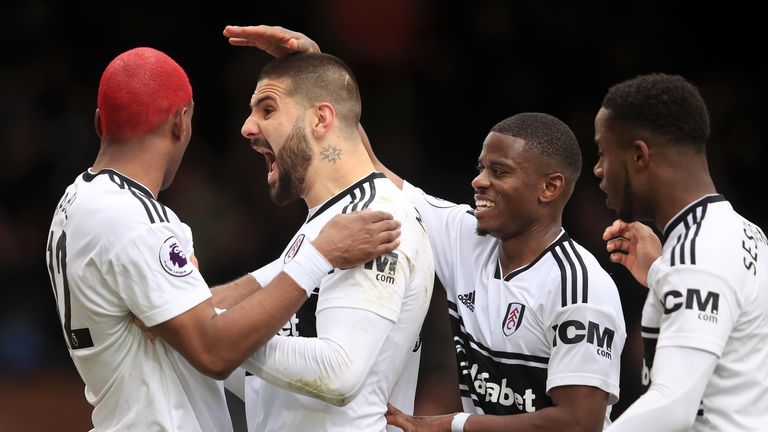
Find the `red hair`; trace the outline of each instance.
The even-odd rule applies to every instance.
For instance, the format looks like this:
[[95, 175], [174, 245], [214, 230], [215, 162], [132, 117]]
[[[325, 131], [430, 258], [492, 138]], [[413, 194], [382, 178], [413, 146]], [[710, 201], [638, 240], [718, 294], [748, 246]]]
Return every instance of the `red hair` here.
[[192, 98], [192, 89], [185, 71], [169, 56], [153, 48], [141, 47], [124, 52], [111, 61], [102, 74], [99, 87], [97, 104], [99, 111], [102, 136], [117, 140], [130, 139], [153, 131], [178, 109], [187, 106]]

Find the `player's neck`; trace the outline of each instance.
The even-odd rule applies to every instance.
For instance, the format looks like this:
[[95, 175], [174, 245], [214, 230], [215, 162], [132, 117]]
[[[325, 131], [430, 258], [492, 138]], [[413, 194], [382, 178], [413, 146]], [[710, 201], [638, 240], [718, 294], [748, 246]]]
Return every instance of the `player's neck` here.
[[353, 142], [336, 141], [336, 142], [319, 145], [320, 149], [308, 170], [305, 182], [305, 193], [304, 198], [309, 208], [314, 207], [326, 201], [375, 170], [362, 144]]
[[139, 141], [114, 143], [102, 142], [100, 150], [91, 168], [95, 173], [104, 169], [113, 169], [147, 187], [156, 199], [162, 184], [166, 169], [166, 158], [151, 149], [158, 149], [158, 145], [145, 139]]
[[[657, 191], [664, 191], [660, 193], [652, 193], [656, 204], [654, 205], [655, 223], [658, 229], [662, 230], [673, 217], [692, 203], [706, 195], [718, 193], [712, 180], [705, 162], [702, 166], [698, 166], [688, 170], [670, 169], [666, 174], [658, 177]], [[664, 185], [673, 185], [673, 187], [664, 187]]]
[[513, 237], [507, 237], [501, 241], [499, 251], [499, 257], [503, 276], [517, 269], [529, 264], [534, 260], [553, 242], [557, 239], [560, 234], [562, 229], [560, 221], [553, 222], [549, 222], [538, 225], [534, 225], [521, 234]]

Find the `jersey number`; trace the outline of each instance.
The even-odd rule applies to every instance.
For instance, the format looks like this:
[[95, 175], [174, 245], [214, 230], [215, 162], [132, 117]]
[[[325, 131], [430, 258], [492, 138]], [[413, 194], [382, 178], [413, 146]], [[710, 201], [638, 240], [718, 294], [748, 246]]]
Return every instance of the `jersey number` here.
[[62, 322], [66, 338], [70, 349], [74, 350], [94, 347], [89, 328], [71, 329], [71, 300], [69, 284], [67, 276], [67, 269], [66, 232], [62, 231], [54, 245], [54, 232], [51, 231], [48, 239], [47, 252], [48, 269], [56, 301], [57, 312], [59, 309], [59, 286], [61, 286], [64, 305], [64, 310], [63, 317], [59, 311]]

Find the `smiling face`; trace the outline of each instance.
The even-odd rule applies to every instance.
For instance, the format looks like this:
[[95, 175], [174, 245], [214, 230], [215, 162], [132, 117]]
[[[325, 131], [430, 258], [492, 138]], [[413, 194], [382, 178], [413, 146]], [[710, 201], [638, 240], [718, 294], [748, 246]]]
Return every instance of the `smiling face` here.
[[482, 151], [478, 159], [478, 174], [472, 182], [472, 186], [475, 190], [476, 213], [478, 234], [483, 235], [489, 234], [502, 240], [520, 235], [540, 218], [541, 210], [538, 197], [542, 176], [536, 166], [535, 156], [524, 150], [525, 142], [520, 139], [491, 131], [484, 142]]
[[262, 79], [258, 84], [251, 101], [251, 113], [244, 123], [241, 132], [250, 142], [253, 149], [265, 156], [268, 169], [267, 179], [271, 198], [280, 206], [303, 196], [306, 175], [313, 158], [312, 148], [305, 127], [305, 109], [287, 94], [287, 80]]

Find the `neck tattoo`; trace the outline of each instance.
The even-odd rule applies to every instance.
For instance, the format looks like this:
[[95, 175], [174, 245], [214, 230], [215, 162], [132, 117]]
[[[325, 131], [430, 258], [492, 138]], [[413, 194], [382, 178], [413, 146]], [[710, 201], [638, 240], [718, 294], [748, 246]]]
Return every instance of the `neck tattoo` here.
[[325, 160], [333, 164], [335, 164], [336, 161], [341, 159], [342, 152], [341, 149], [330, 145], [326, 147], [321, 151], [321, 156], [322, 160]]

